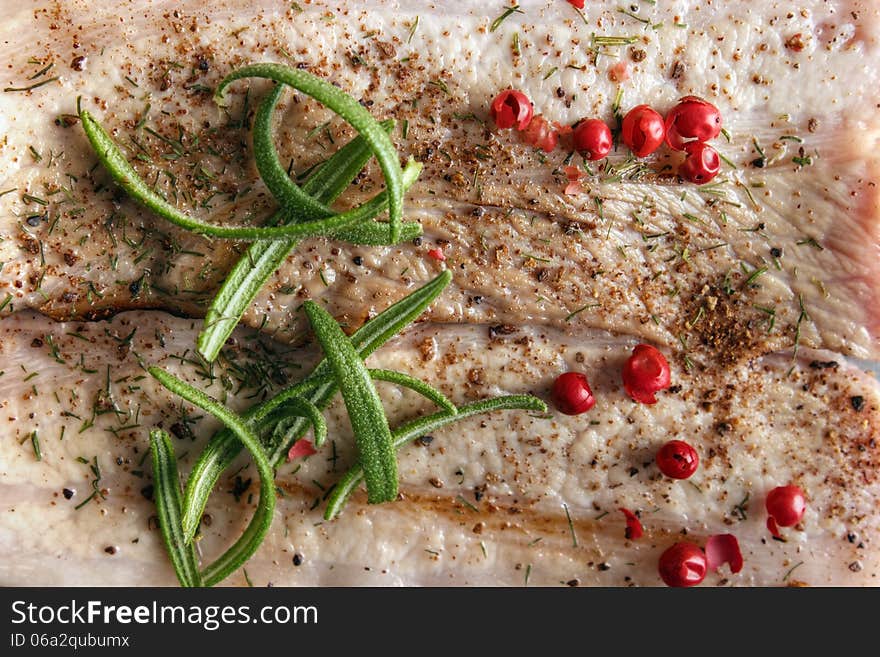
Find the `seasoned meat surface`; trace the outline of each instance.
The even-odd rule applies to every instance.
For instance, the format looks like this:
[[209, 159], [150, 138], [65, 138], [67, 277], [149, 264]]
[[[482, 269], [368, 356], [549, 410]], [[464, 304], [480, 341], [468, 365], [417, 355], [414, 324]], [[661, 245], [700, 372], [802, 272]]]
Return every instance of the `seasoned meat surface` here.
[[[105, 9], [72, 1], [17, 9], [4, 45], [9, 86], [18, 88], [57, 79], [30, 90], [0, 96], [5, 138], [0, 155], [4, 231], [0, 293], [12, 294], [12, 308], [35, 307], [56, 318], [97, 316], [130, 307], [156, 307], [199, 317], [242, 246], [193, 236], [138, 208], [108, 181], [74, 120], [77, 98], [103, 121], [143, 175], [180, 208], [218, 223], [260, 223], [275, 207], [255, 171], [248, 145], [251, 112], [268, 87], [260, 82], [236, 84], [223, 109], [212, 102], [212, 87], [236, 66], [255, 61], [281, 61], [326, 77], [360, 99], [376, 116], [396, 118], [399, 152], [425, 162], [425, 171], [409, 195], [407, 217], [425, 227], [422, 242], [371, 250], [316, 238], [301, 245], [266, 287], [244, 320], [294, 342], [306, 325], [289, 311], [308, 297], [322, 299], [353, 326], [431, 275], [439, 265], [426, 252], [439, 246], [455, 276], [454, 289], [434, 311], [433, 320], [538, 324], [614, 331], [732, 361], [800, 343], [871, 358], [876, 352], [878, 256], [876, 167], [878, 10], [872, 3], [761, 3], [688, 2], [683, 9], [642, 8], [652, 28], [618, 10], [617, 3], [590, 3], [583, 21], [565, 2], [525, 2], [494, 31], [483, 3], [457, 2], [453, 11], [417, 3], [378, 3], [355, 9], [315, 3], [280, 9], [273, 3], [166, 3]], [[513, 131], [494, 131], [486, 111], [495, 93], [511, 86], [524, 90], [544, 116], [566, 124], [591, 115], [613, 122], [613, 112], [646, 102], [665, 112], [683, 95], [698, 94], [719, 106], [730, 138], [715, 144], [730, 162], [712, 185], [679, 185], [674, 173], [682, 157], [664, 148], [655, 158], [637, 162], [623, 147], [593, 166], [580, 194], [566, 196], [563, 168], [571, 154], [564, 145], [548, 156], [524, 144]], [[277, 144], [295, 172], [304, 172], [351, 135], [345, 125], [309, 98], [290, 92], [278, 119]], [[349, 205], [381, 188], [381, 176], [364, 175], [342, 202]], [[613, 82], [608, 69], [625, 64], [629, 79]], [[627, 46], [606, 45], [608, 37], [635, 41]], [[33, 82], [27, 79], [49, 64], [54, 66]]]
[[[581, 16], [563, 0], [528, 0], [498, 24], [503, 5], [374, 0], [356, 7], [327, 2], [70, 2], [0, 2], [4, 16], [0, 140], [0, 453], [0, 584], [174, 584], [151, 500], [148, 431], [156, 425], [171, 431], [184, 475], [217, 425], [149, 379], [144, 367], [159, 364], [240, 411], [307, 372], [320, 357], [300, 308], [305, 299], [317, 299], [349, 332], [446, 268], [454, 280], [421, 320], [370, 358], [370, 366], [404, 370], [437, 386], [457, 404], [505, 393], [531, 393], [547, 400], [554, 378], [568, 369], [587, 373], [599, 403], [583, 417], [507, 411], [469, 419], [400, 451], [401, 500], [374, 507], [358, 492], [336, 521], [321, 522], [326, 493], [353, 461], [353, 438], [339, 399], [327, 411], [331, 441], [316, 454], [279, 468], [280, 497], [270, 536], [246, 568], [253, 584], [376, 585], [658, 585], [657, 556], [684, 535], [701, 544], [712, 534], [735, 533], [745, 556], [744, 571], [709, 573], [709, 585], [875, 585], [879, 573], [878, 385], [863, 359], [878, 359], [878, 168], [880, 7], [869, 0], [637, 3], [637, 12], [610, 1], [587, 3]], [[212, 90], [235, 67], [259, 61], [282, 62], [326, 78], [357, 98], [375, 117], [396, 120], [392, 136], [402, 158], [415, 157], [425, 168], [406, 198], [405, 219], [422, 224], [422, 238], [389, 247], [362, 247], [320, 237], [302, 242], [266, 284], [214, 366], [195, 357], [195, 341], [211, 298], [247, 245], [186, 233], [128, 199], [98, 163], [76, 117], [78, 103], [100, 120], [147, 183], [188, 214], [222, 225], [260, 225], [277, 207], [252, 163], [253, 112], [271, 87], [266, 81], [237, 82], [218, 106]], [[621, 144], [600, 162], [585, 163], [566, 135], [552, 154], [530, 147], [515, 130], [497, 130], [487, 112], [492, 98], [506, 87], [524, 91], [540, 115], [563, 126], [594, 116], [616, 127], [616, 116], [643, 102], [665, 113], [684, 95], [700, 95], [720, 108], [726, 132], [712, 143], [725, 158], [720, 176], [704, 187], [682, 182], [675, 173], [684, 156], [665, 148], [639, 161]], [[339, 118], [302, 93], [287, 90], [274, 123], [276, 147], [298, 181], [355, 134]], [[241, 533], [256, 503], [257, 474], [243, 457], [221, 477], [201, 526], [200, 553], [208, 561]], [[620, 367], [639, 341], [660, 347], [671, 363], [673, 384], [653, 407], [634, 403], [621, 387]], [[809, 500], [804, 520], [774, 541], [765, 525], [764, 500], [773, 486], [801, 485]], [[702, 457], [699, 471], [687, 482], [665, 478], [653, 461], [658, 446], [675, 437], [690, 442]], [[392, 425], [429, 410], [418, 397], [379, 383]], [[334, 206], [351, 207], [383, 189], [381, 172], [372, 162]], [[639, 514], [646, 536], [628, 541], [621, 507]], [[581, 168], [580, 190], [569, 187], [569, 166]], [[245, 584], [241, 571], [226, 583]]]
[[[342, 403], [337, 399], [327, 413], [331, 440], [314, 455], [280, 467], [277, 483], [282, 491], [270, 536], [246, 569], [254, 584], [411, 585], [523, 585], [528, 565], [531, 585], [556, 585], [576, 579], [583, 585], [660, 585], [656, 561], [662, 550], [686, 535], [701, 545], [710, 534], [735, 533], [743, 549], [746, 568], [734, 576], [726, 568], [706, 579], [710, 584], [783, 585], [796, 581], [814, 585], [874, 584], [878, 575], [878, 424], [880, 420], [880, 389], [873, 377], [827, 353], [773, 354], [740, 366], [692, 377], [673, 365], [674, 386], [653, 407], [634, 403], [622, 389], [619, 372], [635, 341], [598, 332], [576, 337], [530, 327], [492, 338], [487, 326], [421, 324], [389, 343], [367, 361], [371, 367], [400, 370], [429, 380], [459, 405], [497, 394], [532, 393], [547, 400], [555, 376], [568, 369], [588, 370], [598, 404], [585, 417], [506, 411], [465, 420], [404, 447], [400, 452], [401, 500], [370, 506], [361, 490], [334, 521], [322, 522], [326, 493], [352, 463], [353, 440]], [[51, 323], [28, 311], [4, 320], [0, 337], [3, 362], [15, 363], [0, 380], [5, 439], [0, 445], [1, 546], [9, 557], [0, 564], [0, 581], [11, 584], [49, 583], [171, 584], [174, 580], [154, 518], [146, 432], [155, 425], [170, 431], [185, 473], [217, 424], [145, 376], [142, 364], [162, 366], [238, 410], [309, 369], [319, 355], [311, 348], [291, 350], [241, 329], [210, 372], [191, 357], [196, 323], [157, 312], [122, 313], [109, 322]], [[220, 478], [201, 528], [200, 552], [208, 562], [241, 533], [257, 501], [257, 473], [242, 458]], [[808, 512], [798, 527], [782, 529], [785, 543], [770, 538], [763, 501], [773, 487], [790, 483], [800, 485], [808, 494]], [[687, 440], [701, 455], [700, 470], [686, 482], [663, 477], [653, 460], [658, 447], [672, 438]], [[421, 398], [379, 383], [392, 426], [432, 410]], [[622, 506], [640, 514], [645, 537], [627, 541]], [[39, 441], [41, 460], [35, 460], [33, 433]], [[227, 581], [244, 585], [243, 572]], [[62, 567], [45, 569], [47, 559]]]

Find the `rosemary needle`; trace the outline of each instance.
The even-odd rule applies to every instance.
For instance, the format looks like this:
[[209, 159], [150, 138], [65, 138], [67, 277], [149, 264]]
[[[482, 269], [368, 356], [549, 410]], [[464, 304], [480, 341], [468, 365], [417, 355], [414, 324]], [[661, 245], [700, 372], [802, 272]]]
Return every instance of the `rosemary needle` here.
[[355, 437], [360, 462], [363, 467], [370, 504], [395, 500], [398, 493], [398, 476], [395, 450], [392, 445], [392, 436], [381, 401], [365, 365], [355, 348], [326, 310], [311, 300], [304, 302], [304, 309], [334, 374], [343, 397]]
[[182, 586], [187, 587], [201, 586], [202, 580], [198, 568], [198, 562], [193, 543], [187, 544], [181, 528], [181, 494], [176, 459], [170, 438], [165, 431], [157, 429], [150, 432], [153, 472], [153, 489], [160, 529], [175, 572]]
[[[185, 491], [184, 500], [183, 529], [188, 542], [194, 537], [209, 496], [224, 470], [231, 465], [241, 449], [241, 444], [231, 431], [224, 429], [213, 436], [192, 469]], [[369, 321], [349, 338], [363, 360], [421, 314], [439, 295], [451, 280], [451, 273], [444, 271], [434, 279], [391, 306]], [[257, 428], [263, 438], [274, 426], [273, 420], [278, 412], [283, 411], [286, 399], [301, 395], [320, 407], [326, 406], [337, 390], [335, 381], [318, 385], [314, 383], [330, 374], [330, 366], [325, 360], [302, 382], [286, 389], [273, 398], [252, 408], [242, 416], [244, 420]], [[283, 462], [291, 445], [307, 431], [309, 424], [303, 420], [293, 424], [281, 441], [266, 443], [270, 461], [276, 466]]]
[[[539, 399], [526, 395], [514, 395], [485, 400], [460, 407], [457, 413], [441, 412], [414, 420], [400, 427], [393, 432], [393, 449], [399, 449], [404, 445], [424, 435], [437, 430], [453, 422], [478, 414], [500, 410], [520, 409], [541, 412], [547, 412], [547, 406]], [[338, 514], [348, 498], [364, 478], [364, 472], [361, 465], [357, 464], [349, 470], [336, 485], [328, 501], [324, 516], [328, 520], [333, 519]]]
[[203, 574], [204, 583], [209, 586], [221, 581], [246, 562], [259, 546], [269, 529], [276, 504], [276, 495], [273, 469], [259, 440], [240, 417], [201, 391], [159, 368], [152, 367], [147, 370], [157, 381], [169, 390], [217, 418], [238, 437], [251, 454], [260, 476], [260, 493], [258, 505], [249, 524], [238, 541], [205, 570]]
[[[281, 226], [253, 227], [242, 226], [236, 227], [217, 226], [189, 216], [164, 199], [142, 180], [107, 133], [87, 110], [81, 110], [80, 117], [84, 130], [99, 159], [117, 183], [133, 198], [168, 221], [192, 232], [218, 238], [248, 240], [285, 240], [332, 234], [375, 216], [386, 203], [390, 204], [389, 191], [384, 191], [357, 208], [325, 218]], [[411, 159], [400, 176], [402, 189], [406, 189], [414, 183], [422, 166]]]
[[252, 77], [267, 78], [290, 86], [314, 98], [329, 108], [353, 126], [370, 146], [384, 174], [388, 197], [391, 242], [396, 242], [400, 239], [404, 186], [402, 174], [396, 150], [388, 135], [379, 124], [359, 102], [328, 82], [304, 71], [279, 64], [263, 63], [246, 66], [231, 73], [218, 86], [215, 97], [221, 100], [228, 85], [237, 80]]

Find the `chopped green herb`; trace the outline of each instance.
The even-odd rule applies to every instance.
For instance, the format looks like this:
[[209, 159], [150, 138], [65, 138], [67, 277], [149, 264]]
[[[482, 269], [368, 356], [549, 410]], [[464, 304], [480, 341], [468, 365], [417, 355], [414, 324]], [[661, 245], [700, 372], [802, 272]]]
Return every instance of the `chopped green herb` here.
[[494, 20], [490, 26], [490, 33], [495, 31], [508, 17], [514, 13], [518, 13], [523, 14], [524, 12], [520, 9], [519, 5], [514, 5], [507, 8], [499, 17]]
[[41, 461], [42, 459], [41, 449], [38, 434], [35, 429], [30, 436], [32, 447], [36, 461]]
[[34, 74], [27, 78], [28, 81], [33, 80], [47, 73], [55, 64], [51, 62], [40, 70]]
[[433, 80], [428, 82], [429, 85], [437, 86], [441, 90], [448, 95], [452, 95], [445, 81], [439, 79], [435, 81]]
[[574, 527], [567, 504], [563, 504], [569, 528], [571, 534], [573, 547], [578, 548], [578, 543], [577, 538]]
[[642, 18], [628, 10], [619, 7], [618, 12], [643, 24], [647, 26], [651, 25], [650, 21]]
[[29, 203], [33, 202], [43, 206], [48, 206], [48, 201], [38, 197], [26, 193], [22, 195], [22, 199], [25, 203]]
[[820, 251], [824, 251], [824, 247], [820, 244], [817, 241], [814, 237], [808, 237], [798, 241], [797, 240], [796, 245], [808, 245]]
[[772, 332], [775, 325], [776, 314], [776, 310], [774, 308], [770, 308], [754, 305], [753, 307], [758, 310], [764, 313], [768, 316], [767, 320], [768, 324], [767, 332], [770, 333]]
[[457, 500], [471, 510], [475, 512], [479, 512], [478, 508], [465, 499], [462, 495], [456, 495], [456, 500]]
[[728, 166], [734, 169], [738, 169], [737, 165], [731, 160], [723, 154], [720, 150], [716, 149], [716, 153], [717, 152], [721, 160], [725, 162]]
[[704, 307], [700, 306], [696, 314], [687, 324], [688, 328], [691, 329], [698, 323], [703, 316], [704, 312]]
[[600, 306], [602, 304], [596, 303], [592, 304], [588, 304], [581, 307], [572, 312], [565, 317], [566, 322], [570, 321], [583, 311], [591, 308]]
[[800, 561], [788, 570], [784, 576], [783, 575], [782, 581], [787, 581], [794, 571], [799, 567], [805, 563], [804, 561]]
[[748, 504], [750, 497], [750, 493], [747, 492], [744, 498], [739, 503], [735, 505], [734, 509], [735, 513], [739, 516], [740, 520], [744, 521], [747, 520], [747, 514]]
[[593, 44], [599, 46], [621, 46], [634, 44], [640, 39], [636, 36], [629, 37], [607, 36], [597, 36], [593, 35], [591, 39]]
[[3, 92], [24, 92], [36, 89], [59, 79], [59, 76], [53, 77], [26, 87], [7, 87], [3, 89]]
[[761, 267], [753, 271], [745, 281], [744, 286], [747, 287], [753, 283], [760, 276], [768, 271], [767, 267]]
[[794, 347], [793, 350], [793, 359], [796, 359], [799, 349], [801, 337], [801, 325], [804, 320], [811, 321], [809, 314], [807, 312], [804, 304], [803, 295], [799, 293], [798, 300], [800, 311], [798, 319], [796, 323]]

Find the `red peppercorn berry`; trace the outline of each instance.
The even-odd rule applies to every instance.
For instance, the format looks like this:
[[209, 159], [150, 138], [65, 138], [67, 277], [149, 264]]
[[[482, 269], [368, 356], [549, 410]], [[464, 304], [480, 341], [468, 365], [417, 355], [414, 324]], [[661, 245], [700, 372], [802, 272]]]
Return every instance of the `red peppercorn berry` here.
[[736, 536], [728, 533], [710, 536], [706, 543], [705, 552], [708, 569], [717, 571], [724, 563], [729, 564], [731, 572], [735, 574], [741, 571], [744, 564], [742, 553]]
[[720, 158], [717, 152], [710, 146], [701, 142], [690, 142], [683, 147], [688, 154], [684, 162], [680, 165], [678, 173], [680, 177], [689, 182], [700, 184], [704, 184], [712, 180], [720, 170]]
[[298, 439], [293, 445], [288, 452], [287, 459], [289, 461], [300, 458], [308, 457], [317, 453], [311, 441], [304, 439]]
[[655, 393], [670, 386], [671, 380], [669, 364], [661, 352], [652, 346], [644, 344], [639, 344], [634, 348], [633, 352], [624, 365], [622, 372], [624, 388], [631, 398], [640, 403], [651, 404], [656, 403]]
[[445, 255], [442, 249], [438, 247], [428, 250], [428, 255], [435, 260], [440, 261], [445, 261], [446, 259]]
[[585, 375], [577, 372], [566, 372], [558, 377], [553, 384], [552, 393], [553, 402], [559, 411], [568, 415], [577, 415], [588, 411], [595, 406], [596, 401]]
[[694, 586], [702, 582], [708, 570], [707, 559], [701, 547], [689, 542], [679, 542], [664, 551], [660, 558], [658, 567], [660, 576], [669, 587], [687, 587]]
[[796, 485], [788, 485], [774, 488], [767, 496], [765, 505], [768, 513], [775, 521], [778, 526], [787, 527], [795, 525], [803, 518], [806, 508], [806, 502], [803, 490]]
[[523, 140], [527, 143], [543, 150], [548, 153], [553, 151], [558, 143], [559, 133], [557, 129], [541, 115], [536, 115], [531, 120], [522, 132]]
[[613, 139], [609, 126], [599, 119], [588, 119], [578, 122], [574, 129], [573, 139], [575, 149], [587, 159], [593, 161], [606, 157], [613, 147]]
[[532, 118], [533, 110], [531, 103], [526, 95], [519, 91], [511, 90], [506, 90], [498, 94], [492, 102], [490, 108], [490, 115], [498, 128], [503, 129], [514, 127], [518, 130], [524, 130], [529, 124]]
[[664, 475], [676, 479], [687, 479], [695, 473], [699, 464], [699, 456], [695, 449], [685, 441], [673, 440], [664, 444], [657, 453], [656, 458], [657, 466]]
[[627, 540], [638, 540], [644, 535], [644, 531], [639, 519], [633, 512], [626, 508], [620, 508], [619, 510], [624, 514], [626, 521], [626, 527], [624, 535]]
[[675, 150], [684, 150], [685, 144], [692, 141], [705, 142], [715, 138], [720, 134], [722, 127], [722, 119], [719, 110], [712, 104], [698, 97], [692, 96], [686, 96], [671, 110], [667, 114], [665, 122], [665, 138], [668, 145]]
[[665, 135], [665, 125], [663, 117], [649, 106], [643, 104], [635, 107], [628, 112], [621, 123], [621, 138], [624, 144], [638, 157], [646, 157], [658, 149], [664, 141]]

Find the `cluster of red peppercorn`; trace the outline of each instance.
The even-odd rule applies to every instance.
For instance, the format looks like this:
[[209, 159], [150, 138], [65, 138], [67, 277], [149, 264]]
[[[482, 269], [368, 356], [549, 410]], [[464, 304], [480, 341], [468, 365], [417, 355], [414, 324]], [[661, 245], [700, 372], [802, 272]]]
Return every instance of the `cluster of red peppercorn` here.
[[[669, 587], [687, 587], [696, 585], [702, 582], [708, 570], [714, 570], [726, 563], [730, 564], [731, 572], [736, 573], [743, 568], [743, 558], [736, 537], [732, 534], [722, 534], [709, 537], [704, 550], [692, 542], [684, 541], [675, 544], [664, 551], [660, 557], [658, 568], [661, 578]], [[767, 526], [774, 538], [781, 539], [778, 526], [790, 527], [797, 524], [803, 518], [806, 508], [806, 501], [804, 493], [798, 486], [788, 485], [774, 488], [767, 495], [765, 505], [768, 515]]]
[[[635, 402], [653, 404], [657, 402], [656, 393], [669, 387], [671, 383], [670, 367], [667, 360], [660, 351], [650, 345], [638, 344], [622, 368], [622, 379], [625, 390]], [[578, 415], [588, 411], [595, 406], [596, 401], [585, 375], [577, 372], [568, 372], [559, 376], [554, 383], [552, 393], [553, 400], [557, 409], [568, 415]]]
[[[743, 568], [743, 559], [736, 536], [732, 534], [720, 534], [709, 537], [704, 548], [687, 541], [676, 543], [661, 554], [658, 566], [660, 576], [667, 585], [675, 587], [693, 586], [702, 582], [707, 572], [728, 563], [734, 574]], [[624, 388], [629, 396], [638, 403], [653, 404], [657, 402], [656, 393], [669, 387], [671, 380], [669, 364], [661, 352], [650, 345], [638, 344], [624, 365], [621, 373]], [[802, 518], [806, 508], [805, 495], [798, 486], [789, 485], [775, 488], [768, 494], [765, 505], [768, 515], [767, 526], [774, 538], [780, 538], [779, 527], [795, 526]], [[597, 404], [586, 375], [579, 372], [566, 372], [555, 380], [552, 390], [553, 405], [561, 412], [570, 415], [577, 415], [587, 412]], [[656, 464], [662, 473], [671, 478], [681, 480], [691, 477], [699, 467], [699, 455], [691, 445], [681, 440], [671, 440], [662, 445], [655, 456]], [[637, 516], [628, 509], [620, 508], [626, 519], [625, 537], [635, 541], [643, 535], [643, 529]]]
[[[639, 105], [631, 109], [620, 122], [620, 139], [639, 159], [651, 155], [665, 142], [672, 149], [687, 154], [678, 171], [679, 176], [688, 182], [704, 184], [712, 180], [720, 171], [720, 155], [707, 142], [717, 137], [722, 129], [722, 120], [719, 110], [713, 104], [694, 96], [685, 96], [664, 117], [648, 105]], [[531, 102], [521, 91], [505, 90], [496, 96], [490, 107], [490, 115], [499, 129], [515, 128], [522, 133], [524, 141], [547, 152], [554, 150], [561, 135], [572, 133], [573, 146], [586, 160], [595, 161], [605, 158], [613, 148], [613, 138], [611, 130], [603, 120], [592, 118], [579, 121], [571, 127], [549, 122], [541, 115], [534, 116]]]
[[501, 129], [514, 128], [522, 133], [523, 139], [529, 144], [548, 152], [552, 152], [556, 147], [560, 134], [566, 134], [572, 130], [568, 127], [557, 124], [552, 124], [541, 115], [534, 116], [532, 104], [526, 95], [519, 91], [511, 90], [505, 90], [496, 96], [490, 106], [490, 114], [497, 127]]

